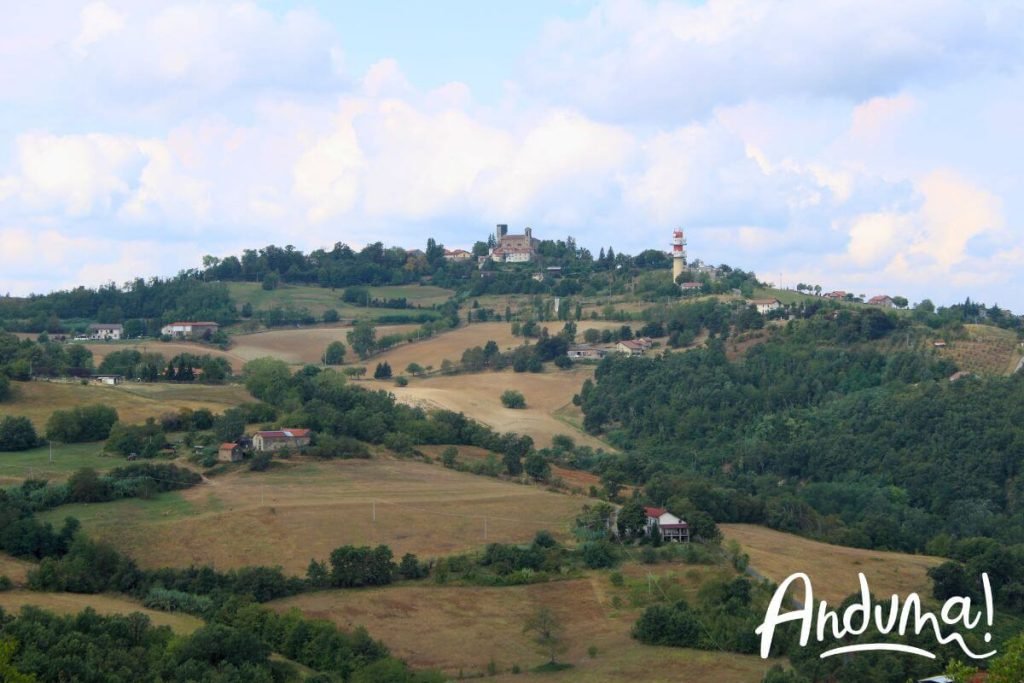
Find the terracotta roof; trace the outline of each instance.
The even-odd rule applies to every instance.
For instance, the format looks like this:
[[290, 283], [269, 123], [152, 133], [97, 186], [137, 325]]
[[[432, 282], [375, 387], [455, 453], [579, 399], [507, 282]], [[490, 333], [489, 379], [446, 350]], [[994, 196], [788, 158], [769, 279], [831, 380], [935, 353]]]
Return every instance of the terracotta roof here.
[[652, 517], [656, 518], [667, 512], [667, 509], [663, 508], [655, 507], [645, 507], [644, 510], [648, 517]]
[[220, 444], [219, 449], [222, 450], [229, 449], [233, 449], [238, 446], [238, 444], [225, 442], [225, 443]]

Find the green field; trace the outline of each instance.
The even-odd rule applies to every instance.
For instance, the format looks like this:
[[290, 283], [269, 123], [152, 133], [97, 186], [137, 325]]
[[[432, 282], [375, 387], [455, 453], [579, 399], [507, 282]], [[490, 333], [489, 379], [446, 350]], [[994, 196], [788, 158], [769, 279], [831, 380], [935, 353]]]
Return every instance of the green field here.
[[42, 447], [24, 451], [0, 453], [0, 482], [8, 482], [20, 481], [30, 477], [50, 479], [64, 479], [76, 470], [87, 466], [100, 471], [112, 469], [125, 464], [125, 459], [119, 456], [102, 455], [103, 442], [79, 444], [59, 444], [54, 446], [51, 462], [49, 447]]
[[[312, 315], [319, 318], [327, 309], [336, 309], [342, 318], [373, 318], [405, 312], [401, 309], [366, 308], [342, 302], [343, 288], [334, 289], [310, 286], [281, 285], [276, 290], [266, 291], [259, 283], [233, 282], [227, 285], [231, 297], [239, 307], [246, 303], [250, 304], [254, 310], [267, 310], [277, 307], [307, 308]], [[407, 285], [406, 286], [370, 287], [371, 297], [384, 299], [405, 298], [412, 304], [427, 308], [444, 302], [453, 295], [453, 291], [431, 286]]]

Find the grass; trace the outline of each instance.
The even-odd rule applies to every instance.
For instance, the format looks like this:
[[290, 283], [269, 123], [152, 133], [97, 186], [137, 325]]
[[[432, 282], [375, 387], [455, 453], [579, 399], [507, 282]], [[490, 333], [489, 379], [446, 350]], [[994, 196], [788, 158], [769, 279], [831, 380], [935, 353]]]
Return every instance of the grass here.
[[[250, 303], [254, 310], [267, 310], [278, 307], [306, 308], [319, 319], [327, 309], [337, 310], [342, 318], [371, 318], [405, 312], [416, 314], [415, 310], [403, 311], [396, 309], [369, 308], [342, 302], [343, 288], [335, 289], [307, 286], [281, 285], [276, 290], [265, 291], [259, 283], [233, 282], [227, 285], [231, 298], [240, 307], [246, 303]], [[382, 299], [406, 298], [411, 304], [428, 308], [444, 302], [452, 296], [453, 291], [431, 286], [406, 285], [408, 286], [370, 287], [371, 297]]]
[[[347, 348], [346, 360], [351, 364], [361, 363], [349, 347], [346, 334], [353, 329], [348, 325], [333, 325], [300, 328], [284, 328], [242, 335], [236, 335], [233, 339], [232, 353], [244, 362], [256, 358], [270, 356], [294, 365], [303, 364], [320, 364], [327, 346], [334, 341], [341, 341]], [[418, 329], [420, 325], [403, 325], [381, 326], [376, 328], [378, 338], [387, 334], [404, 334]], [[376, 357], [372, 362], [380, 362]]]
[[796, 572], [806, 573], [812, 581], [815, 598], [837, 603], [849, 595], [859, 590], [858, 573], [864, 573], [873, 594], [883, 598], [895, 593], [903, 597], [914, 592], [929, 596], [931, 583], [926, 574], [928, 569], [941, 563], [944, 559], [929, 556], [842, 547], [819, 542], [754, 525], [740, 524], [721, 524], [725, 539], [737, 541], [750, 558], [750, 566], [759, 573], [777, 583]]
[[104, 404], [117, 409], [120, 421], [127, 423], [139, 423], [150, 417], [158, 417], [163, 413], [176, 411], [180, 408], [207, 408], [216, 413], [243, 402], [253, 400], [241, 385], [185, 385], [161, 383], [147, 384], [130, 382], [115, 386], [77, 383], [37, 382], [15, 383], [16, 396], [14, 400], [4, 403], [4, 412], [30, 417], [39, 433], [45, 432], [45, 424], [54, 410], [64, 410], [83, 405]]
[[178, 613], [170, 613], [144, 608], [138, 603], [120, 596], [104, 595], [86, 595], [67, 593], [51, 593], [17, 590], [0, 593], [0, 607], [9, 612], [16, 612], [24, 606], [30, 605], [60, 614], [70, 615], [77, 614], [89, 606], [101, 615], [125, 615], [137, 612], [147, 615], [155, 626], [168, 626], [178, 635], [190, 635], [205, 623], [194, 616]]
[[51, 462], [49, 446], [22, 451], [0, 453], [0, 483], [14, 483], [30, 477], [50, 479], [64, 479], [79, 468], [87, 467], [102, 471], [125, 465], [124, 457], [104, 455], [102, 451], [103, 442], [78, 444], [56, 444], [53, 449], [53, 458]]
[[[484, 675], [492, 661], [497, 674], [495, 680], [510, 681], [521, 679], [510, 673], [515, 664], [524, 672], [547, 663], [548, 655], [522, 630], [527, 617], [543, 605], [550, 608], [564, 628], [566, 649], [556, 659], [572, 669], [544, 673], [545, 681], [610, 681], [633, 680], [655, 681], [708, 680], [736, 683], [760, 680], [773, 663], [751, 656], [642, 645], [630, 637], [630, 630], [642, 607], [621, 604], [630, 588], [613, 588], [605, 572], [594, 572], [580, 579], [505, 588], [439, 586], [425, 581], [379, 589], [321, 591], [270, 603], [279, 612], [296, 607], [308, 616], [327, 619], [346, 629], [361, 624], [387, 644], [394, 654], [416, 667], [436, 668], [454, 677]], [[641, 576], [645, 586], [647, 572], [682, 584], [693, 594], [709, 577], [718, 576], [722, 570], [680, 565], [643, 566], [630, 564], [621, 568], [624, 573]], [[591, 647], [598, 649], [596, 658], [587, 653]]]
[[27, 575], [29, 570], [36, 566], [32, 563], [24, 560], [18, 559], [6, 554], [0, 553], [0, 574], [8, 577], [13, 582], [15, 586], [23, 586], [27, 580]]
[[964, 326], [968, 338], [951, 340], [946, 347], [937, 350], [939, 354], [954, 361], [960, 370], [986, 375], [1005, 375], [1014, 372], [1021, 357], [1021, 349], [1015, 332], [988, 325], [969, 324]]
[[478, 548], [488, 542], [527, 542], [542, 527], [565, 539], [574, 518], [587, 499], [548, 492], [537, 486], [516, 484], [448, 470], [440, 466], [382, 456], [372, 460], [326, 461], [296, 458], [261, 474], [238, 470], [187, 490], [161, 494], [150, 500], [123, 500], [106, 503], [65, 506], [38, 515], [43, 520], [58, 523], [69, 514], [79, 518], [90, 537], [109, 541], [147, 567], [211, 564], [220, 569], [256, 564], [281, 566], [290, 574], [303, 575], [311, 558], [324, 559], [339, 545], [389, 545], [398, 557], [409, 551], [425, 559]]
[[[577, 366], [569, 370], [557, 370], [550, 366], [544, 373], [516, 373], [510, 370], [469, 375], [438, 376], [422, 379], [413, 379], [407, 387], [388, 386], [399, 401], [431, 408], [442, 408], [463, 413], [502, 432], [509, 431], [530, 435], [538, 447], [549, 446], [554, 435], [563, 434], [571, 436], [578, 444], [611, 450], [607, 444], [580, 430], [570, 422], [559, 418], [559, 411], [564, 416], [574, 394], [578, 392], [584, 380], [593, 376], [593, 366]], [[511, 411], [502, 405], [499, 395], [507, 389], [517, 390], [525, 396], [527, 408]]]

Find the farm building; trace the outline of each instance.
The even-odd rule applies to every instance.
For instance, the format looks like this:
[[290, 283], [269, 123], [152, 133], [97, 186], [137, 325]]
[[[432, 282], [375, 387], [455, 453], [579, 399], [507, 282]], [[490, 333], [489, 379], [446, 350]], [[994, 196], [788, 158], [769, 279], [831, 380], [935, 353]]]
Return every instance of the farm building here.
[[214, 322], [192, 322], [184, 321], [182, 322], [174, 322], [161, 328], [161, 334], [177, 338], [203, 338], [217, 332], [219, 328], [219, 324]]
[[237, 462], [242, 460], [242, 449], [239, 444], [231, 442], [221, 443], [218, 450], [218, 460], [224, 462]]
[[309, 445], [311, 440], [311, 429], [283, 429], [271, 431], [258, 431], [252, 438], [253, 447], [256, 451], [265, 452], [271, 452], [288, 448], [301, 448]]
[[111, 385], [117, 385], [124, 382], [124, 376], [117, 374], [107, 374], [103, 375], [94, 375], [91, 377], [92, 381], [100, 384]]
[[581, 344], [579, 345], [570, 345], [567, 352], [567, 356], [572, 359], [587, 360], [587, 359], [600, 360], [607, 354], [607, 350], [603, 348], [597, 348], [587, 344]]
[[886, 308], [896, 308], [892, 298], [886, 295], [878, 295], [869, 299], [867, 303], [870, 305], [880, 306]]
[[778, 299], [774, 298], [767, 298], [765, 299], [753, 299], [748, 301], [747, 304], [755, 307], [758, 313], [762, 315], [766, 315], [772, 311], [780, 309], [782, 305]]
[[689, 528], [687, 523], [663, 508], [645, 507], [646, 521], [645, 534], [650, 535], [657, 528], [663, 540], [674, 542], [690, 542]]
[[637, 340], [624, 340], [617, 343], [615, 347], [616, 351], [629, 355], [643, 355], [649, 347]]
[[123, 336], [123, 326], [120, 324], [91, 324], [88, 328], [88, 338], [94, 340], [120, 340]]
[[445, 249], [443, 259], [451, 261], [464, 261], [472, 258], [472, 253], [463, 249], [455, 249], [451, 250]]

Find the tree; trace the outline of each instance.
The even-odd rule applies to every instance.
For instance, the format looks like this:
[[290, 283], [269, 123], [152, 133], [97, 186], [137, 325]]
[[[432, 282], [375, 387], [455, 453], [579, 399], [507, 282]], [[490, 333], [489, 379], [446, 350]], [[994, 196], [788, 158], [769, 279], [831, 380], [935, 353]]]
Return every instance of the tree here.
[[534, 641], [542, 648], [549, 657], [549, 663], [554, 665], [556, 655], [566, 649], [563, 633], [563, 625], [548, 607], [541, 607], [528, 618], [523, 629], [523, 633], [532, 633]]
[[340, 365], [344, 362], [344, 358], [346, 351], [346, 347], [339, 341], [332, 341], [327, 347], [324, 354], [324, 361], [326, 365]]
[[537, 480], [545, 481], [550, 477], [551, 471], [550, 466], [544, 457], [536, 451], [531, 451], [524, 460], [524, 471], [531, 477]]
[[360, 359], [364, 359], [376, 349], [376, 331], [372, 324], [366, 320], [360, 320], [355, 325], [353, 329], [347, 333], [347, 340]]
[[109, 499], [108, 484], [102, 480], [94, 469], [88, 468], [82, 468], [74, 473], [67, 482], [68, 490], [68, 501], [87, 503], [94, 502], [101, 502]]
[[30, 449], [38, 445], [38, 439], [32, 423], [27, 417], [17, 416], [8, 416], [0, 420], [0, 451], [14, 451]]
[[509, 389], [505, 391], [501, 394], [501, 402], [506, 408], [515, 409], [524, 409], [526, 406], [525, 398], [521, 392]]
[[646, 524], [646, 513], [642, 505], [636, 501], [630, 501], [621, 508], [618, 515], [617, 524], [619, 532], [623, 537], [635, 537], [643, 535]]
[[12, 393], [10, 387], [10, 383], [8, 379], [4, 374], [0, 374], [0, 401], [4, 401], [10, 397]]
[[908, 299], [902, 296], [893, 296], [892, 299], [893, 304], [898, 308], [902, 309], [908, 307], [909, 303]]
[[1007, 642], [1001, 655], [993, 661], [989, 669], [989, 683], [1012, 683], [1024, 680], [1024, 634], [1020, 634]]
[[441, 458], [443, 466], [447, 468], [453, 468], [457, 462], [458, 450], [455, 446], [448, 446], [442, 451]]
[[336, 323], [339, 319], [339, 314], [337, 310], [333, 309], [328, 309], [324, 311], [322, 318], [325, 323]]
[[373, 375], [375, 379], [388, 379], [392, 377], [392, 370], [390, 365], [385, 360], [383, 363], [379, 363], [376, 367]]
[[283, 401], [287, 392], [291, 378], [291, 371], [288, 365], [283, 361], [268, 357], [250, 360], [243, 366], [242, 375], [246, 389], [255, 397], [271, 404], [276, 405]]
[[280, 277], [276, 271], [270, 271], [263, 276], [262, 281], [262, 290], [271, 291], [277, 288], [280, 282]]
[[412, 362], [406, 367], [406, 372], [412, 375], [417, 376], [421, 375], [424, 371], [424, 368], [416, 362]]
[[244, 412], [237, 408], [231, 408], [215, 418], [213, 422], [213, 431], [219, 441], [223, 443], [236, 441], [244, 432], [246, 424]]

